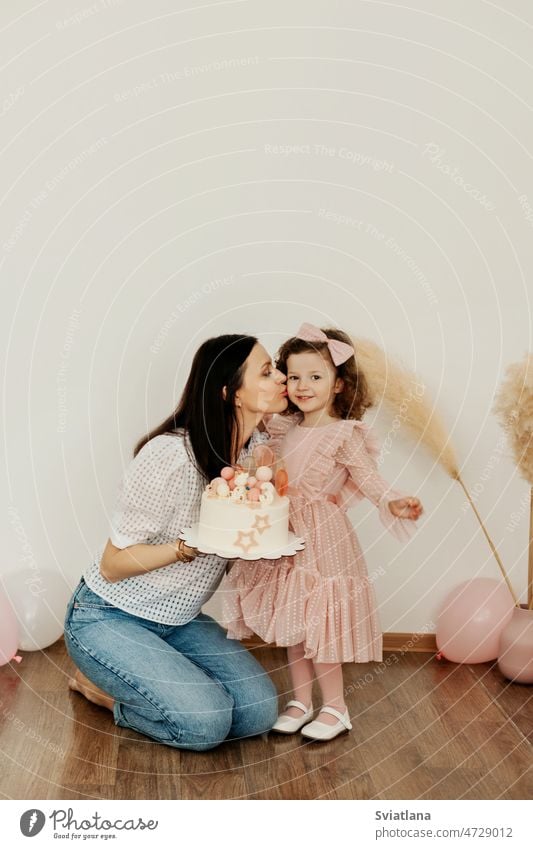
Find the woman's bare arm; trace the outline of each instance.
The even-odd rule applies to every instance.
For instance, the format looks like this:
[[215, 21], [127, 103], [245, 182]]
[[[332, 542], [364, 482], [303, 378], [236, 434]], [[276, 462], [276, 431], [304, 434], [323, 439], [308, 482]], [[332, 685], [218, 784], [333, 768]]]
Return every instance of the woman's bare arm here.
[[[113, 583], [129, 577], [140, 575], [177, 562], [177, 551], [174, 543], [153, 545], [149, 544], [136, 544], [123, 549], [117, 548], [109, 538], [102, 556], [100, 566], [100, 572], [106, 581]], [[198, 551], [183, 544], [182, 550], [188, 561], [197, 555]]]

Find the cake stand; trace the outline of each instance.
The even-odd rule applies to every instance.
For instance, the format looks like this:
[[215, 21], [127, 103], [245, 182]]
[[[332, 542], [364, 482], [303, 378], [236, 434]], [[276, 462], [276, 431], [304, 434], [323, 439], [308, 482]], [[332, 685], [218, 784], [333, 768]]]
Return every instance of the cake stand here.
[[205, 546], [200, 548], [198, 545], [198, 522], [193, 525], [183, 529], [179, 536], [189, 547], [196, 548], [202, 553], [209, 554], [215, 554], [225, 559], [231, 559], [254, 560], [265, 559], [272, 560], [279, 559], [284, 556], [293, 556], [296, 552], [304, 549], [305, 545], [303, 538], [297, 537], [294, 533], [289, 531], [287, 545], [279, 549], [273, 550], [259, 554], [249, 553], [235, 554], [234, 551], [230, 552]]

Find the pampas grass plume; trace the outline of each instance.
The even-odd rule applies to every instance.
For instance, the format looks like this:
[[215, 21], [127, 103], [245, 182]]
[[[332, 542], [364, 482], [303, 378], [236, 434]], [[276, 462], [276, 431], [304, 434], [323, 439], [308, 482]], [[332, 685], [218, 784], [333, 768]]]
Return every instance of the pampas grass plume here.
[[387, 356], [377, 344], [367, 339], [351, 336], [356, 353], [356, 360], [366, 379], [373, 406], [381, 402], [395, 415], [399, 415], [410, 435], [418, 442], [424, 445], [452, 479], [459, 479], [459, 470], [455, 454], [445, 427], [431, 400], [427, 396], [425, 385], [410, 371]]
[[526, 353], [520, 362], [509, 365], [506, 370], [506, 375], [499, 388], [493, 409], [507, 435], [514, 459], [520, 475], [533, 487], [533, 355]]

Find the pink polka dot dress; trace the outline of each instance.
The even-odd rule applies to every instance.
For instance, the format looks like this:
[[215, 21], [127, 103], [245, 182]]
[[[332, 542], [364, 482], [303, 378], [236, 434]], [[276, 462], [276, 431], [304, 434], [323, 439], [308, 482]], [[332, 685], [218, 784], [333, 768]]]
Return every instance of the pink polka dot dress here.
[[235, 561], [221, 583], [222, 617], [229, 639], [241, 639], [256, 634], [266, 642], [282, 646], [304, 644], [306, 657], [322, 663], [382, 661], [382, 637], [375, 596], [360, 543], [346, 512], [357, 500], [366, 497], [377, 506], [382, 524], [401, 541], [407, 541], [415, 531], [415, 521], [393, 517], [387, 503], [406, 494], [392, 488], [378, 473], [376, 463], [380, 448], [368, 425], [358, 420], [340, 420], [315, 428], [303, 427], [301, 413], [290, 416], [277, 415], [264, 422], [272, 439], [267, 443], [283, 460], [289, 477], [290, 529], [305, 539], [305, 549], [292, 556], [275, 560]]

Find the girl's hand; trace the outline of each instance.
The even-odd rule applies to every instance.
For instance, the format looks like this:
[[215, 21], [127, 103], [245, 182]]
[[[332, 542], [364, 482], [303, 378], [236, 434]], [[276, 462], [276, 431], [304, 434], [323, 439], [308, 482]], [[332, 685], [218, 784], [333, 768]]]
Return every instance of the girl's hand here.
[[406, 497], [398, 499], [389, 502], [389, 508], [393, 515], [399, 518], [417, 520], [423, 512], [423, 508], [419, 499], [415, 497]]

